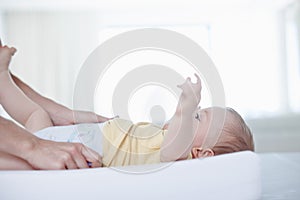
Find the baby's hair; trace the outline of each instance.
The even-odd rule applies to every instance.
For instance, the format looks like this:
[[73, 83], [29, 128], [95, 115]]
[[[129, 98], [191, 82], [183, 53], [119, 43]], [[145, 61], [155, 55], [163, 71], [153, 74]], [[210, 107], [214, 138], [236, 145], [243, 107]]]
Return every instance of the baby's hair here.
[[233, 118], [233, 121], [230, 121], [227, 116], [225, 122], [220, 138], [219, 136], [219, 138], [216, 144], [212, 149], [216, 155], [235, 152], [248, 150], [253, 151], [254, 151], [254, 146], [253, 137], [251, 131], [243, 119], [238, 112], [231, 108], [227, 107], [226, 108], [226, 115], [231, 114], [232, 114]]

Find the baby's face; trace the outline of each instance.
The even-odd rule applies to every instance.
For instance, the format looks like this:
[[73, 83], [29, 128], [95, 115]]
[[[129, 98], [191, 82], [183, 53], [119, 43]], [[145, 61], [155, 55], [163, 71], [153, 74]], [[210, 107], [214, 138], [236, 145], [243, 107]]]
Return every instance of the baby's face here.
[[[196, 134], [193, 146], [196, 147], [201, 147], [205, 139], [207, 143], [206, 137], [209, 132], [210, 136], [216, 135], [216, 137], [211, 137], [215, 138], [219, 137], [215, 134], [219, 134], [222, 129], [224, 124], [221, 122], [225, 122], [224, 120], [226, 110], [224, 108], [216, 107], [208, 107], [210, 108], [200, 109], [200, 108], [196, 111], [195, 116], [193, 120], [193, 129]], [[226, 116], [226, 122], [228, 117], [230, 117], [231, 116]], [[216, 140], [215, 139], [213, 139], [214, 141], [211, 141], [214, 146], [213, 142]]]

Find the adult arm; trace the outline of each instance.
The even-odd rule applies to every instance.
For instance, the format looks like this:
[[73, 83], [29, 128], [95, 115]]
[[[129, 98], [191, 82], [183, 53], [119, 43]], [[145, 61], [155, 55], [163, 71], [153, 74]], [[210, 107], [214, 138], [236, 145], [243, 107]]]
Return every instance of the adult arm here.
[[197, 82], [195, 84], [191, 82], [191, 78], [187, 78], [186, 82], [178, 87], [182, 89], [182, 92], [177, 106], [176, 111], [170, 122], [168, 126], [168, 131], [165, 137], [162, 145], [161, 150], [160, 158], [162, 162], [167, 162], [179, 160], [186, 159], [191, 151], [193, 142], [195, 135], [193, 128], [193, 122], [194, 118], [193, 115], [200, 101], [201, 97], [201, 85], [200, 78], [195, 74], [197, 78]]
[[87, 161], [92, 163], [92, 167], [101, 167], [101, 157], [97, 153], [81, 144], [77, 143], [66, 143], [54, 142], [40, 139], [30, 133], [24, 129], [18, 126], [11, 121], [4, 118], [0, 117], [0, 152], [9, 154], [17, 157], [24, 160], [28, 163], [35, 169], [67, 169], [88, 168]]

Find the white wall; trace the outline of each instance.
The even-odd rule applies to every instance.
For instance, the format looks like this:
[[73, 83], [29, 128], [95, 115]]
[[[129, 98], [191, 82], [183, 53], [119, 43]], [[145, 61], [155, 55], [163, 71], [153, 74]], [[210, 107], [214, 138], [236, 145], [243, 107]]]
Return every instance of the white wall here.
[[247, 120], [247, 122], [254, 136], [255, 148], [257, 152], [300, 152], [300, 115], [298, 114], [290, 115], [275, 117], [261, 118], [257, 119]]

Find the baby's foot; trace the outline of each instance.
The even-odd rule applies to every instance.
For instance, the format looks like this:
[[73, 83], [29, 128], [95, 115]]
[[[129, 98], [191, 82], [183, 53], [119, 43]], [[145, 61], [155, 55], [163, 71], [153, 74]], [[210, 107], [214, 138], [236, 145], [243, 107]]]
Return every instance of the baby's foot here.
[[0, 73], [4, 71], [8, 71], [9, 64], [11, 60], [11, 57], [15, 54], [16, 50], [16, 49], [12, 47], [10, 48], [6, 46], [2, 47], [0, 45]]

